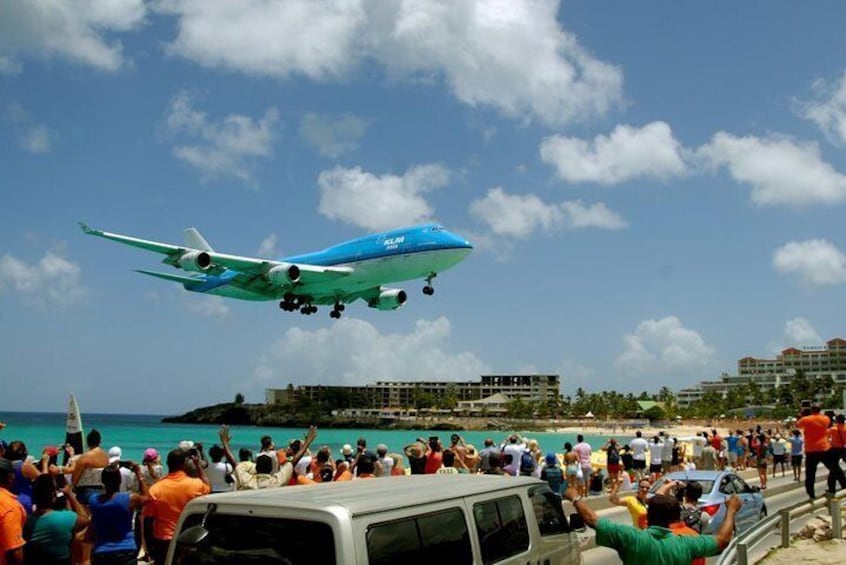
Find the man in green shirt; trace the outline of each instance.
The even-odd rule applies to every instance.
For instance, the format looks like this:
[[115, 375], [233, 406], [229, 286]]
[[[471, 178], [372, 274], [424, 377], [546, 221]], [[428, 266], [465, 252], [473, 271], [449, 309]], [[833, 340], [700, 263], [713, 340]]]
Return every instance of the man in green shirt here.
[[679, 565], [689, 565], [694, 559], [719, 554], [730, 542], [734, 527], [734, 516], [743, 504], [735, 494], [726, 501], [727, 510], [725, 519], [715, 535], [685, 536], [676, 536], [669, 528], [670, 524], [680, 521], [680, 505], [675, 497], [664, 494], [657, 494], [650, 499], [647, 512], [648, 528], [640, 530], [632, 526], [617, 524], [606, 518], [601, 518], [584, 502], [575, 489], [569, 488], [563, 497], [571, 502], [585, 523], [596, 530], [596, 545], [615, 549], [624, 564]]

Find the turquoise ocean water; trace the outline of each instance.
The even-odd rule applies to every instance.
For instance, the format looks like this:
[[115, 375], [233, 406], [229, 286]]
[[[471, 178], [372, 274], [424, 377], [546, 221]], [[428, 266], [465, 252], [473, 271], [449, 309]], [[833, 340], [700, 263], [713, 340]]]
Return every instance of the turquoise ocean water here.
[[[155, 447], [164, 458], [167, 451], [176, 447], [181, 440], [190, 440], [203, 443], [206, 450], [215, 443], [219, 443], [218, 425], [162, 424], [160, 415], [82, 414], [85, 433], [96, 427], [102, 433], [104, 450], [116, 445], [122, 448], [124, 459], [140, 461], [144, 450], [149, 447]], [[64, 441], [65, 413], [40, 413], [0, 412], [0, 421], [6, 422], [6, 429], [0, 432], [0, 438], [8, 442], [14, 440], [24, 441], [30, 454], [38, 456], [46, 445], [61, 445]], [[391, 452], [401, 452], [402, 447], [420, 437], [439, 436], [446, 446], [449, 442], [450, 431], [405, 430], [319, 429], [314, 446], [328, 445], [337, 457], [343, 444], [348, 443], [354, 446], [358, 437], [366, 438], [368, 446], [374, 450], [377, 444], [385, 443]], [[231, 426], [233, 450], [245, 447], [257, 452], [261, 435], [270, 435], [278, 446], [286, 445], [289, 440], [303, 437], [306, 430], [274, 427]], [[561, 452], [564, 442], [576, 443], [575, 434], [564, 434], [545, 432], [516, 432], [537, 440], [544, 452]], [[466, 441], [481, 449], [485, 438], [490, 437], [499, 443], [510, 434], [506, 431], [458, 431]], [[609, 436], [586, 436], [586, 440], [595, 448], [604, 444]]]

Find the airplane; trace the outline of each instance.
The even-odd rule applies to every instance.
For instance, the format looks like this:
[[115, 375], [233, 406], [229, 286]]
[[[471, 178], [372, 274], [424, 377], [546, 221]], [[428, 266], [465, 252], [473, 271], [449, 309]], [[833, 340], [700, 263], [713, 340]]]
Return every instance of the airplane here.
[[167, 244], [94, 229], [80, 221], [84, 233], [165, 255], [162, 262], [193, 274], [187, 276], [139, 269], [139, 273], [181, 284], [188, 291], [250, 301], [280, 300], [279, 306], [283, 311], [292, 312], [296, 310], [305, 315], [316, 314], [319, 305], [331, 305], [330, 318], [339, 319], [347, 304], [361, 298], [369, 307], [381, 310], [394, 310], [406, 303], [407, 295], [403, 289], [385, 287], [384, 284], [424, 278], [423, 294], [431, 295], [435, 292], [431, 282], [439, 273], [458, 264], [473, 250], [471, 243], [436, 224], [407, 227], [362, 237], [338, 244], [321, 251], [297, 255], [275, 260], [217, 253], [196, 228], [184, 229], [184, 245]]

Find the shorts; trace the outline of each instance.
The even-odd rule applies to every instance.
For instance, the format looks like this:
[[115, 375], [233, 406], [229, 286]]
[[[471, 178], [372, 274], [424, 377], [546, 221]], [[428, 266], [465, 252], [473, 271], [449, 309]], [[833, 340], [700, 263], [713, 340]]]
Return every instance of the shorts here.
[[612, 474], [619, 473], [621, 469], [621, 465], [619, 463], [615, 464], [611, 463], [607, 463], [607, 471]]
[[768, 464], [766, 457], [762, 458], [758, 458], [756, 462], [756, 466], [760, 469], [761, 468], [766, 469]]
[[663, 461], [662, 459], [661, 468], [663, 472], [669, 472], [671, 467], [671, 461]]
[[662, 471], [662, 466], [659, 462], [659, 464], [650, 464], [650, 465], [649, 469], [650, 473], [661, 473]]
[[802, 455], [791, 455], [791, 466], [794, 467], [801, 467], [802, 463], [803, 457]]
[[774, 454], [773, 457], [773, 461], [774, 465], [779, 464], [784, 464], [786, 460], [786, 455], [784, 454]]
[[646, 464], [645, 460], [634, 459], [632, 462], [632, 469], [637, 470], [642, 470], [646, 468]]
[[730, 451], [728, 454], [729, 463], [734, 464], [737, 462], [738, 458], [738, 454], [734, 451]]

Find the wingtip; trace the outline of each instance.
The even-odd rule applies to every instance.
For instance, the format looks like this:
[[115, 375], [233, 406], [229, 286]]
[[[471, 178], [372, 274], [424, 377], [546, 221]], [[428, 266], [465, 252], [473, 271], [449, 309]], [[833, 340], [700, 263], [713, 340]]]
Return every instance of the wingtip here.
[[83, 232], [87, 234], [90, 234], [94, 232], [85, 222], [81, 221], [78, 222], [78, 223]]

